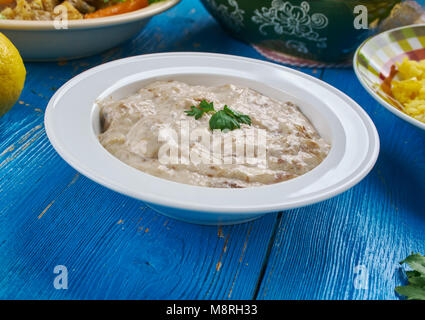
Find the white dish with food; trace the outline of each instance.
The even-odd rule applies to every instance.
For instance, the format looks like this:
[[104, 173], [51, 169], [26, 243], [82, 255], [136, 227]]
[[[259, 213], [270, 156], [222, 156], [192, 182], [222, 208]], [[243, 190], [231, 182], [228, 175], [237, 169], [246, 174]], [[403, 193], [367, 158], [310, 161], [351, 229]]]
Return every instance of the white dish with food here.
[[[96, 54], [117, 46], [137, 35], [149, 21], [152, 17], [165, 11], [178, 4], [181, 0], [164, 0], [150, 4], [144, 8], [129, 12], [105, 17], [85, 19], [86, 11], [81, 12], [81, 19], [72, 15], [80, 14], [78, 10], [68, 11], [61, 3], [65, 3], [71, 8], [67, 1], [52, 0], [59, 4], [51, 12], [39, 10], [34, 10], [40, 12], [33, 17], [40, 20], [23, 20], [19, 15], [16, 19], [6, 18], [5, 13], [0, 19], [0, 32], [10, 39], [17, 48], [25, 61], [45, 61], [74, 59]], [[68, 20], [51, 14], [62, 14], [66, 11]], [[87, 5], [88, 1], [104, 1], [102, 0], [71, 0], [83, 2]], [[0, 4], [0, 11], [4, 12], [5, 6]], [[36, 0], [41, 4], [49, 0]], [[117, 5], [122, 2], [116, 1]], [[129, 2], [135, 0], [125, 0]], [[9, 16], [13, 17], [14, 13]], [[111, 2], [116, 0], [108, 0]]]
[[[372, 169], [379, 152], [379, 139], [376, 129], [364, 110], [348, 97], [336, 89], [317, 79], [297, 71], [274, 64], [252, 59], [226, 55], [199, 53], [167, 53], [138, 56], [111, 62], [89, 70], [75, 77], [59, 89], [48, 104], [45, 117], [46, 132], [54, 148], [74, 168], [91, 179], [113, 190], [141, 200], [154, 209], [168, 216], [189, 222], [204, 224], [228, 224], [245, 222], [259, 217], [267, 213], [304, 206], [328, 199], [355, 185]], [[318, 165], [302, 174], [269, 184], [247, 185], [242, 188], [219, 185], [213, 188], [168, 180], [143, 172], [143, 168], [135, 168], [120, 160], [104, 148], [98, 138], [106, 131], [100, 115], [104, 100], [119, 101], [135, 94], [143, 88], [148, 88], [156, 81], [163, 83], [173, 81], [191, 86], [220, 87], [232, 86], [249, 89], [273, 100], [296, 105], [318, 134], [317, 138], [330, 146], [329, 153]], [[253, 126], [261, 114], [256, 114], [236, 103], [230, 106], [240, 112], [251, 113]], [[239, 100], [226, 100], [225, 96], [221, 104]], [[188, 107], [193, 101], [193, 95], [187, 102]], [[277, 108], [276, 118], [283, 112]], [[217, 101], [217, 112], [222, 106]]]
[[[305, 174], [318, 166], [329, 153], [330, 143], [321, 138], [314, 127], [294, 103], [277, 101], [250, 88], [237, 86], [230, 83], [217, 86], [192, 85], [176, 80], [153, 81], [134, 94], [119, 100], [104, 99], [98, 102], [102, 126], [99, 138], [101, 143], [109, 152], [122, 161], [135, 168], [158, 177], [182, 183], [206, 187], [225, 188], [241, 188], [266, 185], [289, 180]], [[207, 108], [208, 112], [203, 112], [200, 106]]]

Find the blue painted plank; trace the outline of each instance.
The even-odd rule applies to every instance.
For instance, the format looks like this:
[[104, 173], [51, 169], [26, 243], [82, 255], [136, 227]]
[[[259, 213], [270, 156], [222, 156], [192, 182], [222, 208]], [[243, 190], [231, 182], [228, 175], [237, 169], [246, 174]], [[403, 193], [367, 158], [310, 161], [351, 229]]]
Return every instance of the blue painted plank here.
[[[43, 125], [44, 111], [48, 101], [58, 87], [74, 76], [91, 67], [112, 60], [138, 54], [171, 51], [198, 51], [228, 53], [257, 58], [262, 58], [253, 48], [229, 37], [208, 14], [199, 3], [186, 0], [170, 11], [153, 19], [139, 36], [122, 46], [96, 56], [73, 61], [56, 63], [27, 63], [27, 81], [20, 100], [8, 114], [0, 119], [0, 298], [49, 299], [80, 299], [199, 298], [248, 299], [253, 297], [261, 280], [260, 273], [267, 259], [267, 251], [276, 224], [277, 214], [271, 214], [255, 222], [237, 226], [219, 228], [190, 225], [160, 216], [140, 202], [115, 193], [99, 186], [78, 174], [59, 157], [48, 142]], [[53, 286], [53, 268], [59, 264], [67, 266], [69, 273], [69, 290], [55, 290]], [[321, 70], [305, 70], [317, 77]]]
[[[381, 138], [381, 153], [376, 166], [366, 179], [354, 188], [335, 198], [310, 207], [286, 212], [279, 223], [278, 232], [262, 284], [258, 295], [258, 299], [398, 299], [393, 289], [402, 283], [403, 277], [398, 263], [413, 251], [425, 253], [425, 212], [423, 208], [423, 201], [425, 186], [425, 133], [400, 120], [375, 102], [365, 91], [356, 79], [352, 70], [329, 70], [324, 71], [324, 80], [340, 89], [355, 99], [368, 113], [376, 125]], [[364, 269], [365, 278], [359, 277], [359, 269]], [[367, 284], [367, 288], [359, 284]]]
[[[271, 231], [275, 221], [275, 215], [270, 215], [256, 222], [230, 227], [203, 227], [179, 222], [159, 215], [144, 206], [142, 202], [134, 200], [105, 189], [83, 177], [75, 175], [61, 185], [56, 185], [57, 190], [43, 193], [39, 196], [45, 200], [42, 207], [39, 202], [17, 203], [15, 208], [2, 214], [1, 243], [0, 298], [87, 299], [101, 299], [218, 298], [248, 298], [252, 297], [265, 254]], [[55, 290], [53, 286], [53, 268], [57, 265], [65, 265], [69, 272], [69, 290]], [[52, 178], [59, 171], [55, 171], [43, 179], [40, 184]], [[38, 192], [34, 189], [29, 196], [33, 197]]]
[[[195, 49], [199, 46], [204, 51], [228, 52], [256, 56], [255, 51], [248, 46], [229, 38], [197, 3], [194, 12], [190, 2], [186, 1], [171, 11], [152, 20], [147, 29], [135, 39], [121, 47], [91, 58], [59, 63], [26, 63], [28, 73], [26, 85], [19, 102], [0, 122], [0, 298], [40, 298], [100, 299], [113, 298], [124, 299], [153, 298], [251, 298], [254, 294], [276, 219], [276, 214], [271, 214], [258, 221], [238, 226], [218, 228], [191, 225], [164, 218], [146, 207], [142, 202], [125, 197], [99, 186], [78, 174], [59, 157], [48, 142], [43, 125], [43, 114], [48, 101], [56, 89], [73, 76], [93, 66], [115, 59], [142, 53]], [[64, 264], [69, 270], [69, 290], [55, 290], [53, 286], [53, 267]], [[211, 41], [200, 35], [206, 29], [215, 34]], [[189, 25], [197, 27], [188, 32]]]

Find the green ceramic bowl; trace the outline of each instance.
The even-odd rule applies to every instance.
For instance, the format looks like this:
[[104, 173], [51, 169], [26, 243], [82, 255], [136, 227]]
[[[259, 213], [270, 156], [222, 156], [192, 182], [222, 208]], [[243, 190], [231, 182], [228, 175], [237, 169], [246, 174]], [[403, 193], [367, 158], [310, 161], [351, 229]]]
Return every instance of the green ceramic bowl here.
[[226, 30], [239, 39], [259, 46], [266, 49], [305, 59], [329, 63], [336, 63], [345, 61], [350, 58], [355, 50], [372, 32], [368, 29], [356, 29], [353, 24], [357, 15], [354, 10], [356, 6], [363, 5], [368, 8], [368, 24], [387, 17], [394, 5], [403, 0], [317, 0], [313, 1], [295, 0], [200, 0], [207, 9]]

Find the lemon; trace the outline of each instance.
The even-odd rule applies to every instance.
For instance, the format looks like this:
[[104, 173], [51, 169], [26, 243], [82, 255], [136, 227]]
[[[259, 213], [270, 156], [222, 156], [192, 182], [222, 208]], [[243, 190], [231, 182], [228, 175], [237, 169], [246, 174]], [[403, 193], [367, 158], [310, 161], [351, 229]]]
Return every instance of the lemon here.
[[21, 57], [15, 46], [0, 32], [0, 117], [11, 109], [18, 99], [24, 86], [26, 71]]

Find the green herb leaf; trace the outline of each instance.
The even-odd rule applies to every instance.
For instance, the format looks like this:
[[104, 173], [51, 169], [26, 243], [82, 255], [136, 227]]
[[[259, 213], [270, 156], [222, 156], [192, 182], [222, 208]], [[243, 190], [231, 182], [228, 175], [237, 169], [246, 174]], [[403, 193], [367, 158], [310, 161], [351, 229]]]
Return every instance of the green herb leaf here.
[[251, 120], [249, 116], [243, 114], [231, 109], [226, 105], [225, 105], [223, 109], [213, 115], [209, 122], [211, 130], [217, 129], [224, 130], [229, 129], [227, 130], [232, 130], [240, 128], [240, 123], [251, 125]]
[[251, 125], [251, 118], [247, 115], [245, 115], [229, 108], [227, 105], [225, 105], [223, 110], [228, 114], [235, 118], [239, 123], [243, 123], [246, 124]]
[[229, 130], [233, 130], [239, 128], [240, 128], [240, 126], [238, 122], [234, 117], [230, 115], [224, 110], [221, 110], [217, 112], [210, 118], [209, 125], [211, 130], [219, 129], [223, 131], [224, 130], [228, 129]]
[[396, 287], [395, 291], [401, 295], [406, 296], [408, 300], [425, 300], [425, 292], [423, 287], [416, 286], [411, 284], [407, 286], [402, 286]]
[[149, 5], [150, 4], [163, 1], [164, 0], [148, 0]]
[[191, 110], [188, 110], [184, 112], [189, 116], [194, 116], [196, 120], [202, 117], [204, 111], [194, 106], [191, 106]]
[[191, 110], [188, 110], [184, 112], [189, 116], [194, 116], [196, 120], [197, 120], [202, 117], [204, 113], [216, 111], [214, 109], [213, 102], [209, 103], [205, 100], [202, 100], [198, 107], [192, 106], [191, 105]]
[[408, 278], [408, 285], [404, 286], [400, 286], [396, 287], [395, 291], [401, 295], [406, 296], [410, 300], [425, 300], [425, 257], [418, 253], [412, 254], [399, 263], [402, 264], [407, 263], [414, 271], [407, 271], [406, 274]]
[[425, 257], [418, 253], [414, 254], [412, 254], [399, 263], [402, 264], [407, 263], [413, 270], [425, 276]]
[[214, 107], [213, 102], [209, 103], [205, 100], [202, 100], [199, 106], [199, 109], [203, 110], [204, 112], [208, 112], [215, 111]]
[[210, 129], [213, 130], [217, 129], [222, 130], [232, 130], [240, 128], [240, 123], [251, 125], [251, 118], [248, 116], [231, 109], [225, 104], [224, 109], [217, 112], [215, 111], [213, 102], [208, 103], [206, 100], [202, 100], [198, 107], [191, 106], [191, 110], [186, 110], [185, 113], [189, 116], [194, 116], [196, 120], [202, 117], [204, 113], [208, 113], [209, 112], [214, 113], [209, 122]]

